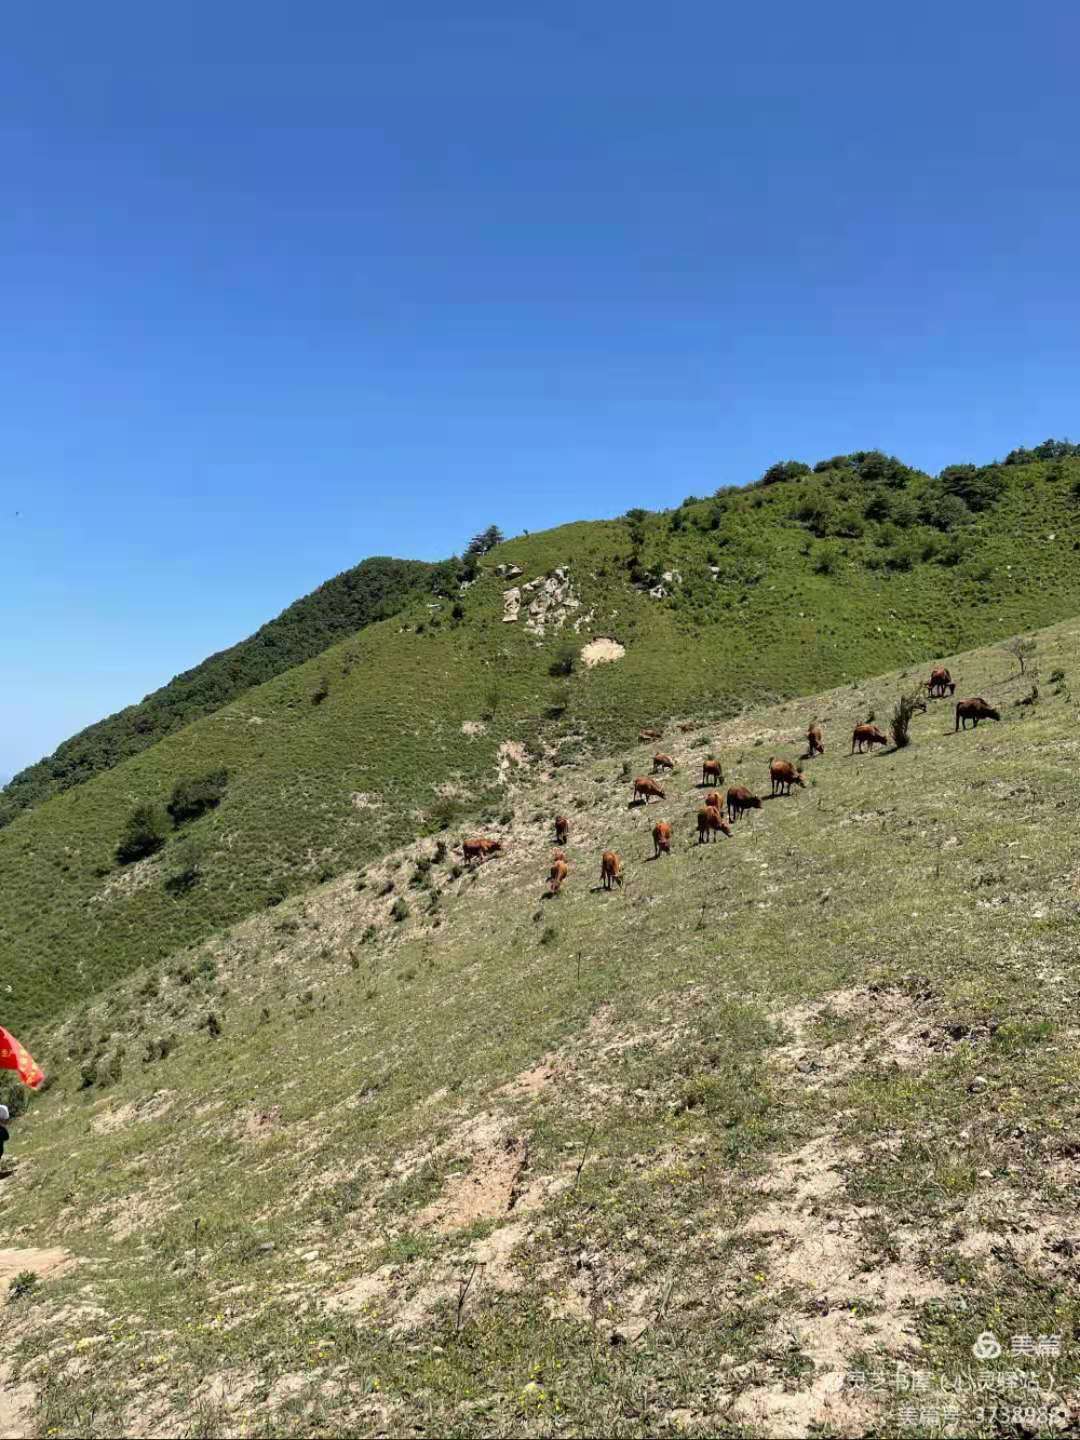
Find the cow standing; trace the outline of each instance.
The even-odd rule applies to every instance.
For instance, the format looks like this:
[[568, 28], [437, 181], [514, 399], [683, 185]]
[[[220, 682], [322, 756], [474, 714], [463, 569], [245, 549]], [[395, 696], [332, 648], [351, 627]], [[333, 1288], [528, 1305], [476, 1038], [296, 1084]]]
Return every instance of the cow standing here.
[[729, 822], [723, 819], [718, 809], [711, 806], [704, 806], [697, 811], [697, 822], [698, 844], [716, 841], [717, 834], [721, 833], [730, 838], [731, 834]]
[[655, 781], [648, 777], [637, 777], [634, 782], [633, 804], [637, 802], [639, 798], [643, 799], [645, 804], [649, 803], [650, 798], [656, 797], [662, 799], [666, 798], [664, 789]]
[[734, 823], [746, 809], [760, 809], [762, 801], [745, 787], [737, 786], [728, 788], [727, 795], [728, 821]]
[[994, 708], [982, 697], [974, 697], [958, 702], [955, 708], [955, 722], [954, 733], [962, 728], [966, 730], [968, 719], [972, 724], [975, 729], [980, 720], [989, 720], [1000, 721], [1000, 712]]
[[601, 863], [601, 885], [606, 890], [611, 890], [615, 883], [621, 887], [623, 883], [623, 875], [621, 857], [615, 852], [608, 850], [603, 852]]
[[801, 771], [789, 761], [773, 757], [770, 761], [770, 773], [773, 797], [780, 795], [790, 795], [792, 785], [797, 785], [801, 788], [805, 788], [805, 783]]
[[875, 744], [886, 745], [888, 741], [887, 737], [877, 726], [867, 722], [856, 726], [853, 731], [851, 753], [855, 753], [857, 746], [859, 754], [863, 753], [864, 747], [872, 750]]

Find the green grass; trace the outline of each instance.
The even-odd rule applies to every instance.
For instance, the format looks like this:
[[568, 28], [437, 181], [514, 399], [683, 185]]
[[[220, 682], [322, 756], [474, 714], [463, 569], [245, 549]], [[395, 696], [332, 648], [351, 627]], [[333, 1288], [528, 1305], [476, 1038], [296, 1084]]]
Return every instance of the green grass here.
[[[543, 778], [532, 765], [499, 802], [512, 810], [506, 855], [457, 878], [427, 837], [367, 865], [365, 890], [344, 873], [113, 985], [40, 1036], [54, 1082], [13, 1125], [15, 1176], [0, 1183], [0, 1222], [10, 1247], [64, 1244], [81, 1262], [10, 1305], [4, 1361], [38, 1395], [40, 1431], [93, 1437], [155, 1426], [178, 1434], [773, 1434], [791, 1405], [827, 1434], [894, 1433], [897, 1396], [838, 1419], [813, 1387], [860, 1364], [907, 1362], [941, 1381], [969, 1365], [977, 1333], [1063, 1335], [1059, 1362], [1001, 1357], [986, 1373], [1025, 1366], [1075, 1406], [1080, 1312], [1072, 1260], [1080, 1074], [1074, 1035], [1078, 995], [1077, 706], [1067, 693], [1018, 706], [1029, 685], [995, 648], [945, 658], [962, 687], [1001, 704], [1004, 721], [956, 736], [948, 701], [915, 718], [910, 747], [850, 757], [850, 727], [871, 709], [883, 716], [911, 674], [900, 673], [672, 732], [667, 803], [633, 810], [619, 769], [625, 752], [639, 770], [649, 749], [598, 751]], [[700, 728], [712, 735], [730, 780], [766, 792], [769, 755], [798, 755], [809, 716], [825, 721], [827, 754], [806, 764], [808, 789], [739, 820], [730, 842], [694, 844]], [[542, 901], [554, 812], [571, 814], [570, 879], [557, 900]], [[1038, 665], [1078, 672], [1080, 621], [1040, 634]], [[392, 923], [385, 879], [404, 887], [419, 867], [440, 903]], [[439, 1207], [503, 1174], [502, 1203], [448, 1226]], [[624, 856], [624, 890], [598, 893], [599, 852], [612, 845]], [[652, 862], [648, 829], [662, 816], [677, 829], [672, 857]], [[81, 1066], [120, 1054], [120, 1073], [80, 1089]], [[979, 1417], [967, 1395], [961, 1430], [980, 1437], [1015, 1432]], [[166, 1057], [145, 1059], [148, 1040], [176, 1035]]]
[[54, 753], [14, 776], [0, 795], [0, 827], [9, 823], [22, 810], [42, 803], [54, 794], [82, 783], [156, 743], [162, 737], [225, 705], [248, 689], [321, 652], [340, 639], [381, 618], [398, 612], [413, 598], [429, 599], [436, 587], [446, 588], [455, 567], [375, 556], [342, 573], [294, 603], [250, 637], [210, 657], [135, 704], [86, 728], [60, 745]]
[[[1074, 461], [1003, 467], [1005, 490], [994, 508], [971, 516], [958, 533], [962, 562], [921, 561], [905, 572], [880, 567], [882, 527], [869, 521], [861, 539], [837, 539], [839, 566], [826, 576], [814, 566], [816, 540], [801, 520], [813, 491], [851, 505], [869, 490], [853, 472], [834, 472], [738, 493], [640, 521], [583, 523], [507, 542], [484, 558], [478, 582], [462, 593], [463, 620], [419, 603], [259, 686], [86, 783], [59, 794], [0, 830], [0, 967], [9, 986], [7, 1021], [33, 1042], [47, 1021], [131, 971], [261, 909], [371, 861], [414, 833], [447, 829], [454, 839], [469, 816], [498, 821], [513, 765], [498, 766], [500, 743], [520, 744], [534, 760], [549, 746], [555, 774], [612, 745], [631, 743], [640, 726], [673, 714], [724, 713], [901, 665], [919, 666], [957, 649], [1027, 630], [1080, 610]], [[164, 805], [178, 782], [224, 768], [230, 778], [221, 806], [175, 832], [158, 856], [118, 869], [115, 847], [136, 804]], [[522, 584], [567, 565], [579, 607], [540, 640], [518, 623], [505, 625], [499, 564], [523, 566]], [[627, 648], [624, 659], [554, 680], [548, 671], [568, 642], [611, 634]], [[643, 583], [670, 570], [682, 575], [662, 600], [631, 584], [627, 567], [634, 546]], [[932, 482], [911, 474], [905, 492], [915, 510]]]

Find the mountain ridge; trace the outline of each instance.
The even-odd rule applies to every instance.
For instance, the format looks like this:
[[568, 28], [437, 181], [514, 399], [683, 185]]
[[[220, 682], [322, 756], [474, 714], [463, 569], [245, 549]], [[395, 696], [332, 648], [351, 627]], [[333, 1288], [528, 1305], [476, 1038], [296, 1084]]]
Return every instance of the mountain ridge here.
[[[450, 836], [467, 816], [497, 818], [520, 757], [551, 756], [554, 769], [599, 748], [632, 743], [639, 729], [674, 713], [729, 712], [987, 644], [1080, 612], [1080, 461], [1073, 455], [993, 467], [952, 467], [934, 480], [876, 452], [858, 452], [812, 469], [788, 464], [755, 486], [688, 501], [666, 514], [631, 511], [620, 520], [579, 523], [512, 539], [469, 561], [472, 578], [457, 578], [446, 596], [413, 595], [393, 617], [376, 622], [21, 816], [0, 831], [0, 965], [11, 988], [6, 1014], [29, 1031], [123, 975], [334, 875], [359, 869], [415, 833]], [[177, 823], [164, 814], [177, 788], [196, 794], [210, 776], [215, 797]], [[135, 812], [156, 813], [146, 851], [124, 844], [125, 865], [116, 856]], [[590, 666], [590, 646], [607, 638], [618, 660]]]

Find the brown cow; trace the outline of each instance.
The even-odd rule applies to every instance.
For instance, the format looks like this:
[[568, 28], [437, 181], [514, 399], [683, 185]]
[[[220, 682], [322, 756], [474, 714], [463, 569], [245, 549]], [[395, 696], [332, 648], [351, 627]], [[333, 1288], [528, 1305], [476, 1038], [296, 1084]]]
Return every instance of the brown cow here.
[[721, 762], [713, 758], [704, 759], [702, 766], [702, 785], [712, 782], [718, 785], [722, 784], [724, 779]]
[[657, 741], [663, 737], [663, 728], [646, 728], [639, 731], [639, 739], [643, 741]]
[[502, 851], [502, 841], [479, 837], [462, 841], [463, 857], [466, 864], [471, 865], [475, 862], [481, 863], [488, 857]]
[[551, 869], [549, 873], [549, 895], [553, 897], [559, 893], [562, 885], [568, 876], [568, 866], [566, 862], [564, 853], [560, 850], [556, 850], [553, 854], [553, 860]]
[[868, 722], [857, 725], [853, 732], [851, 753], [855, 753], [857, 745], [859, 753], [863, 753], [864, 745], [872, 750], [874, 744], [886, 745], [888, 741], [886, 735], [876, 726]]
[[730, 837], [731, 832], [729, 823], [722, 818], [719, 810], [711, 806], [704, 806], [697, 811], [698, 844], [714, 841], [718, 832]]
[[770, 761], [770, 774], [772, 785], [772, 795], [785, 794], [790, 795], [792, 785], [797, 785], [801, 788], [805, 788], [805, 783], [800, 769], [788, 761], [774, 757]]
[[719, 792], [714, 789], [706, 794], [703, 804], [707, 807], [711, 806], [721, 812], [724, 803]]
[[658, 752], [653, 757], [653, 772], [654, 774], [663, 769], [673, 770], [675, 762], [671, 756]]
[[650, 797], [665, 798], [665, 791], [657, 782], [647, 777], [638, 777], [634, 780], [634, 788], [633, 803], [643, 796], [646, 806], [649, 802]]
[[943, 698], [947, 690], [950, 695], [954, 693], [956, 686], [948, 669], [944, 667], [934, 667], [926, 687], [929, 696], [933, 698]]
[[601, 884], [605, 890], [610, 890], [615, 882], [621, 887], [623, 883], [622, 863], [619, 855], [615, 852], [608, 850], [603, 852], [601, 864]]
[[990, 706], [988, 702], [982, 697], [973, 697], [957, 703], [955, 710], [956, 725], [954, 730], [967, 729], [967, 722], [970, 718], [975, 729], [980, 720], [991, 719], [997, 721], [1001, 719], [999, 711]]
[[738, 786], [728, 788], [727, 796], [728, 820], [733, 823], [740, 817], [745, 809], [761, 809], [761, 799], [744, 787]]
[[813, 758], [815, 754], [824, 754], [823, 731], [821, 724], [815, 721], [809, 726], [807, 734], [808, 758]]
[[652, 829], [652, 835], [654, 842], [654, 859], [663, 854], [670, 854], [672, 828], [669, 822], [659, 820]]
[[569, 831], [569, 820], [566, 816], [557, 815], [554, 822], [556, 843], [561, 846], [567, 843]]

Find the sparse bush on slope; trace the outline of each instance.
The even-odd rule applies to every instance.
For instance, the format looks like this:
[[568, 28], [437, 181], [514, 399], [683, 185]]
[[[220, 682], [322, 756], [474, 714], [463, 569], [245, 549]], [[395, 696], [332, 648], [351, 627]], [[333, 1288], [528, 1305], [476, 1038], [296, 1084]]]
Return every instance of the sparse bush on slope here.
[[166, 808], [176, 827], [197, 818], [218, 805], [223, 797], [227, 786], [227, 772], [223, 767], [200, 776], [186, 778], [176, 783]]
[[155, 854], [165, 845], [166, 829], [164, 818], [157, 806], [140, 803], [130, 815], [116, 847], [116, 859], [119, 864], [126, 865]]

